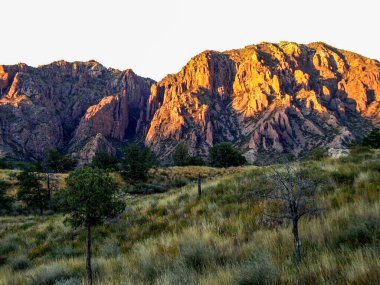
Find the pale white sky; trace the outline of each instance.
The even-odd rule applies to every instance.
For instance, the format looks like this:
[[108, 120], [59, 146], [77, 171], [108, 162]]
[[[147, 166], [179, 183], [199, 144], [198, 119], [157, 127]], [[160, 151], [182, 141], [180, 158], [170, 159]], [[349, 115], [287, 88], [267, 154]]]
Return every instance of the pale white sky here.
[[104, 0], [0, 0], [0, 64], [12, 64], [23, 62], [35, 66], [61, 59], [69, 61], [95, 59], [106, 66], [121, 69], [132, 68], [137, 74], [159, 80], [167, 74], [177, 72], [192, 57], [206, 49], [223, 50], [242, 47], [264, 41], [275, 42], [284, 40], [305, 43], [316, 41], [323, 41], [337, 47], [356, 52], [371, 58], [380, 59], [380, 9], [378, 0], [327, 0], [278, 0], [246, 1], [240, 0], [191, 0], [187, 1], [175, 0]]

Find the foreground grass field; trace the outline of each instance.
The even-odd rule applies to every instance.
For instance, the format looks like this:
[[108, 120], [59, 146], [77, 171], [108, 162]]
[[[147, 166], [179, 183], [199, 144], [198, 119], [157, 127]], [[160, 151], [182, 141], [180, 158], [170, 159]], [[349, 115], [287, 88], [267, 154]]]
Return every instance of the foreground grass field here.
[[[378, 153], [361, 151], [349, 157], [336, 160], [326, 158], [318, 161], [306, 161], [302, 164], [320, 181], [318, 203], [324, 210], [321, 215], [301, 220], [300, 231], [303, 262], [299, 267], [295, 266], [292, 236], [289, 225], [271, 223], [262, 219], [262, 213], [269, 205], [265, 202], [254, 202], [243, 198], [246, 192], [267, 187], [266, 174], [271, 171], [270, 167], [250, 167], [216, 171], [205, 168], [175, 168], [167, 170], [157, 169], [150, 182], [184, 180], [177, 186], [186, 185], [165, 193], [146, 196], [126, 195], [127, 210], [123, 215], [94, 230], [94, 239], [96, 284], [287, 284], [379, 284], [380, 273], [380, 158]], [[64, 217], [58, 214], [43, 217], [29, 216], [9, 216], [0, 218], [0, 284], [84, 284], [84, 230], [71, 228], [64, 223]], [[200, 171], [205, 171], [202, 175], [209, 177], [203, 185], [202, 199], [197, 198], [197, 187], [194, 181]]]

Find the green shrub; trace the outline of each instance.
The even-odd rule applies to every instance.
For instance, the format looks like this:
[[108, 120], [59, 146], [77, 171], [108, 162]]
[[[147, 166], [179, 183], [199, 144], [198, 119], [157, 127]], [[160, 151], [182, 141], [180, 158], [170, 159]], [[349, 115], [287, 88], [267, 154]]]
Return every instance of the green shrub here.
[[236, 283], [240, 285], [269, 284], [278, 283], [279, 277], [279, 271], [269, 256], [264, 253], [260, 252], [256, 252], [253, 256], [241, 265], [238, 271], [236, 278]]
[[40, 284], [48, 285], [52, 285], [57, 283], [66, 281], [70, 278], [73, 278], [73, 272], [70, 271], [68, 267], [60, 264], [51, 264], [47, 265], [44, 265], [30, 272], [30, 275], [33, 276], [29, 285], [42, 285]]
[[8, 235], [1, 241], [0, 246], [0, 256], [8, 254], [16, 250], [17, 249], [17, 245], [18, 239], [15, 235]]
[[180, 254], [186, 265], [192, 268], [198, 272], [202, 272], [207, 266], [211, 264], [214, 259], [215, 252], [215, 248], [211, 244], [204, 240], [201, 239], [197, 240], [189, 240], [183, 241], [180, 245]]
[[163, 193], [167, 191], [167, 189], [159, 185], [154, 184], [142, 183], [137, 183], [139, 184], [128, 186], [130, 187], [124, 188], [124, 192], [131, 194], [144, 195], [158, 193]]
[[231, 143], [224, 142], [214, 146], [210, 149], [209, 156], [210, 164], [215, 167], [225, 167], [238, 166], [242, 165], [246, 163], [246, 160], [244, 156], [242, 156], [240, 152], [233, 147]]
[[206, 165], [206, 164], [202, 157], [198, 156], [190, 156], [188, 159], [188, 160], [187, 164], [191, 166], [202, 166]]
[[345, 245], [353, 247], [359, 247], [372, 242], [376, 240], [380, 240], [380, 222], [377, 218], [369, 217], [364, 220], [358, 219], [350, 220], [350, 223], [346, 226], [342, 226], [337, 239], [337, 245]]
[[179, 188], [184, 186], [190, 183], [190, 181], [188, 179], [179, 177], [177, 179], [176, 177], [172, 183], [171, 183], [174, 188]]
[[22, 270], [26, 269], [30, 267], [31, 263], [29, 259], [26, 255], [19, 255], [21, 256], [12, 257], [14, 258], [10, 259], [9, 264], [13, 270]]
[[140, 255], [138, 259], [138, 271], [141, 275], [142, 278], [144, 282], [144, 284], [153, 284], [153, 281], [159, 277], [166, 269], [167, 268], [170, 261], [168, 257], [164, 255], [159, 255], [149, 252], [149, 254], [145, 253], [140, 253]]
[[157, 161], [154, 153], [148, 148], [142, 148], [134, 144], [129, 144], [124, 151], [124, 159], [122, 162], [122, 171], [121, 173], [124, 179], [128, 181], [133, 183], [137, 181], [144, 181], [147, 179], [147, 175], [150, 168], [157, 164]]
[[29, 257], [32, 259], [39, 257], [44, 255], [51, 250], [51, 245], [47, 243], [45, 244], [44, 244], [34, 247], [29, 254]]
[[115, 257], [119, 255], [121, 250], [118, 243], [115, 239], [113, 239], [107, 238], [104, 243], [101, 247], [100, 249], [100, 253], [102, 256], [109, 257]]
[[173, 165], [179, 166], [183, 166], [188, 165], [189, 156], [189, 152], [188, 148], [185, 144], [179, 143], [181, 144], [178, 144], [172, 154], [172, 157]]
[[373, 148], [380, 148], [380, 129], [373, 129], [367, 136], [363, 138], [362, 144], [363, 146], [367, 146]]
[[91, 163], [91, 167], [108, 170], [118, 171], [118, 161], [116, 157], [106, 152], [100, 152], [96, 154]]
[[71, 246], [60, 246], [56, 248], [54, 248], [54, 256], [57, 258], [62, 258], [73, 257], [77, 256], [81, 254], [81, 251]]
[[321, 148], [316, 148], [308, 152], [304, 159], [309, 160], [321, 161], [322, 160], [327, 157], [328, 157], [326, 150]]
[[336, 183], [341, 184], [352, 185], [355, 179], [355, 173], [350, 171], [346, 171], [340, 170], [336, 172], [333, 172], [331, 175], [333, 179]]

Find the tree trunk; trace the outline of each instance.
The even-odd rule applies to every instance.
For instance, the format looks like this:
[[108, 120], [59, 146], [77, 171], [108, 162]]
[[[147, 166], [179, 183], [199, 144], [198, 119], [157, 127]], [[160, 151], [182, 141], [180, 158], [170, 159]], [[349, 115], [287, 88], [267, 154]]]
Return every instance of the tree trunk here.
[[39, 187], [38, 190], [38, 201], [40, 213], [41, 216], [43, 216], [43, 212], [44, 206], [43, 198], [41, 193], [41, 189]]
[[201, 179], [201, 175], [199, 173], [198, 178], [198, 198], [201, 198], [202, 191], [201, 184], [202, 183]]
[[50, 177], [50, 173], [47, 173], [47, 183], [48, 195], [47, 199], [49, 203], [51, 199], [51, 184]]
[[293, 233], [294, 239], [295, 251], [296, 263], [298, 266], [301, 262], [300, 242], [299, 238], [298, 225], [298, 220], [293, 220]]
[[88, 285], [92, 285], [92, 275], [91, 256], [92, 252], [91, 235], [91, 223], [88, 221], [87, 220], [86, 227], [86, 267], [87, 283]]

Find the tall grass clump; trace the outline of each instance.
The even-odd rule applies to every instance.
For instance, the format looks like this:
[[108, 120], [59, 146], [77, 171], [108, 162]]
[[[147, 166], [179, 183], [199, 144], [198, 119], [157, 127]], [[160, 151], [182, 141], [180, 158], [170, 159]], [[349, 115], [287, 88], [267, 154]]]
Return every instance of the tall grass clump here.
[[248, 285], [273, 284], [279, 281], [280, 274], [279, 270], [273, 261], [273, 258], [266, 253], [262, 251], [256, 250], [249, 259], [248, 259], [239, 266], [235, 278], [236, 284], [243, 285]]

